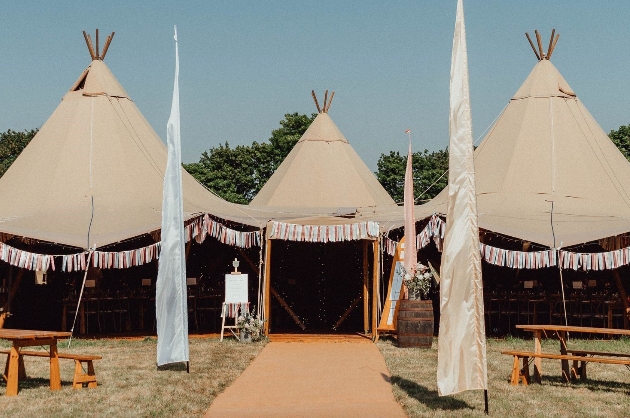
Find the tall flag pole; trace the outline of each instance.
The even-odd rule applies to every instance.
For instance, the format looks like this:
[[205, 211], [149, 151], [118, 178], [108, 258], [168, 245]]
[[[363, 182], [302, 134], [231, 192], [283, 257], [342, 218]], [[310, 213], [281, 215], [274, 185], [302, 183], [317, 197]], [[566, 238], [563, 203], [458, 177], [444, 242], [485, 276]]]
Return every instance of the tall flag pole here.
[[177, 32], [176, 25], [174, 29], [175, 49], [175, 76], [171, 112], [167, 125], [167, 145], [168, 157], [164, 179], [162, 213], [161, 248], [156, 286], [156, 312], [158, 341], [157, 346], [157, 365], [184, 362], [188, 363], [189, 359], [186, 271], [181, 166], [181, 148], [179, 94], [178, 80], [179, 76], [179, 65]]
[[441, 314], [439, 327], [437, 383], [440, 396], [453, 394], [468, 390], [485, 389], [487, 412], [487, 371], [483, 295], [473, 153], [472, 126], [469, 91], [468, 67], [464, 16], [462, 0], [458, 0], [453, 44], [450, 86], [450, 127], [448, 200], [446, 226], [441, 265], [441, 289], [440, 302]]
[[405, 245], [404, 267], [407, 272], [414, 268], [417, 262], [416, 237], [414, 210], [414, 188], [413, 177], [412, 158], [411, 135], [410, 128], [405, 131], [407, 133], [409, 140], [408, 152], [405, 176], [404, 189], [404, 207], [405, 223], [404, 227]]

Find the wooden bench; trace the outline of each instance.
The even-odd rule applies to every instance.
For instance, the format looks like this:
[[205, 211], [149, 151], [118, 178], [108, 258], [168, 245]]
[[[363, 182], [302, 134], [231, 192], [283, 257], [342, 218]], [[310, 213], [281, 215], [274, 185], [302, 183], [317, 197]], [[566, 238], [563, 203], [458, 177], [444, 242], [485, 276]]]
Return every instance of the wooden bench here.
[[[570, 379], [577, 379], [578, 377], [583, 380], [587, 379], [586, 368], [587, 363], [592, 362], [607, 364], [620, 364], [630, 368], [630, 354], [599, 352], [580, 350], [567, 350], [573, 354], [538, 353], [525, 351], [501, 351], [502, 354], [510, 355], [514, 357], [511, 381], [511, 385], [518, 385], [521, 381], [525, 386], [531, 383], [529, 371], [530, 358], [540, 358], [561, 360], [574, 361], [570, 371]], [[536, 374], [535, 379], [536, 383], [541, 383], [540, 376]], [[617, 358], [609, 358], [612, 357], [628, 357], [627, 359]], [[518, 364], [522, 358], [522, 369]], [[593, 357], [597, 355], [610, 357]]]
[[[97, 383], [93, 363], [93, 361], [102, 359], [102, 356], [90, 355], [86, 355], [67, 353], [57, 353], [59, 359], [71, 359], [75, 361], [75, 368], [73, 382], [73, 386], [76, 390], [82, 388], [85, 383], [89, 389], [97, 387]], [[26, 374], [23, 360], [23, 356], [46, 357], [50, 357], [49, 353], [45, 351], [24, 351], [19, 352], [19, 362], [18, 379], [22, 379], [26, 378]], [[7, 359], [3, 378], [7, 381], [10, 354], [10, 350], [0, 350], [0, 354], [7, 354]], [[85, 363], [87, 367], [87, 374], [83, 370], [83, 363]]]

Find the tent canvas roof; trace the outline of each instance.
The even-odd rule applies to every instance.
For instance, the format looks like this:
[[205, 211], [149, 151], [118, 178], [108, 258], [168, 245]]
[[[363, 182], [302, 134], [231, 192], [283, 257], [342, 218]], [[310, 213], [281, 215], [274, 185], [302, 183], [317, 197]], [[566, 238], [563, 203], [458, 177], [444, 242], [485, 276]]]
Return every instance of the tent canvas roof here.
[[[475, 165], [478, 202], [479, 226], [484, 229], [549, 246], [570, 246], [630, 231], [630, 164], [607, 136], [550, 61], [544, 58], [534, 68], [475, 152]], [[420, 219], [434, 212], [444, 213], [448, 192], [446, 188], [431, 201], [416, 208], [416, 217]]]
[[[96, 58], [79, 78], [54, 112], [0, 181], [0, 232], [82, 248], [95, 244], [99, 247], [160, 229], [163, 179], [167, 156], [165, 146], [102, 60]], [[255, 219], [248, 207], [228, 203], [210, 192], [184, 171], [183, 176], [184, 210], [187, 219], [198, 213], [209, 212], [217, 216], [243, 224], [263, 227], [269, 215], [260, 212], [261, 221]]]
[[275, 172], [250, 203], [251, 207], [282, 207], [308, 210], [311, 214], [330, 212], [323, 208], [344, 208], [394, 206], [395, 202], [380, 184], [374, 175], [360, 158], [326, 112], [320, 112], [307, 130]]

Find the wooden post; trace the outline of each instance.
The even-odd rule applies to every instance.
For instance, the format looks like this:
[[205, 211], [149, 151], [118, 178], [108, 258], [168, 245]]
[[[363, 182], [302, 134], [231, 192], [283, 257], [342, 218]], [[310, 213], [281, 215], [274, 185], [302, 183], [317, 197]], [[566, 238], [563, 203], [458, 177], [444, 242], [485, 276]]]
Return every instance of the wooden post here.
[[61, 384], [59, 364], [58, 352], [56, 339], [50, 343], [50, 389], [54, 391], [55, 390], [61, 390]]
[[377, 323], [378, 319], [378, 294], [379, 272], [379, 240], [374, 240], [372, 244], [373, 250], [373, 273], [372, 278], [373, 282], [372, 289], [372, 325], [371, 327], [373, 339], [376, 342], [378, 339]]
[[368, 241], [364, 239], [363, 244], [363, 293], [364, 327], [364, 332], [366, 335], [368, 334], [370, 325], [369, 320], [369, 305], [370, 301], [369, 296], [369, 272], [368, 249]]
[[618, 270], [614, 268], [613, 272], [613, 276], [619, 292], [619, 294], [623, 303], [625, 315], [624, 318], [624, 327], [627, 328], [628, 320], [630, 317], [630, 307], [628, 301], [627, 294], [620, 277]]
[[[534, 357], [534, 377], [536, 382], [541, 384], [542, 370], [542, 358], [538, 357]], [[534, 331], [534, 342], [535, 346], [534, 353], [538, 354], [542, 353], [541, 338], [541, 331]]]
[[16, 278], [12, 282], [10, 279], [10, 287], [6, 302], [4, 303], [3, 311], [0, 315], [0, 329], [4, 328], [4, 324], [6, 317], [10, 315], [11, 305], [12, 300], [15, 294], [24, 274], [25, 269], [19, 269]]
[[264, 331], [265, 335], [268, 335], [270, 330], [270, 324], [271, 316], [270, 312], [271, 294], [271, 240], [267, 238], [266, 242], [265, 259], [265, 280], [264, 303], [264, 316], [265, 320], [264, 327]]
[[[570, 383], [571, 377], [570, 369], [568, 360], [561, 360], [561, 366], [563, 378], [566, 383]], [[560, 341], [560, 353], [563, 355], [567, 355], [567, 347], [566, 343], [567, 333], [566, 331], [560, 331], [558, 334]]]

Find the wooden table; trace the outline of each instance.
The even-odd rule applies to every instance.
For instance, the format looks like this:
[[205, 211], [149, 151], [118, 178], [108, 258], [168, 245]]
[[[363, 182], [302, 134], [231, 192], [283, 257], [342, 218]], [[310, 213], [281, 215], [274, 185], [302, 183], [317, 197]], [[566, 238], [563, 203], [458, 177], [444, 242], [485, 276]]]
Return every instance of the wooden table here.
[[[630, 330], [625, 329], [601, 328], [554, 325], [516, 325], [516, 328], [533, 333], [534, 339], [534, 352], [538, 354], [542, 353], [541, 337], [544, 332], [545, 336], [547, 333], [556, 334], [560, 342], [560, 354], [567, 355], [567, 333], [586, 333], [595, 334], [618, 335], [630, 336]], [[538, 380], [542, 375], [542, 358], [536, 357], [534, 360], [534, 373]], [[570, 380], [569, 360], [561, 360], [562, 366], [562, 373], [566, 381]]]
[[50, 348], [49, 352], [50, 356], [50, 390], [61, 390], [61, 384], [57, 345], [57, 340], [71, 337], [71, 332], [29, 330], [11, 329], [0, 329], [0, 339], [4, 339], [9, 340], [13, 343], [8, 361], [7, 373], [6, 380], [7, 378], [6, 396], [14, 396], [18, 394], [19, 354], [21, 348], [26, 347], [48, 345]]

